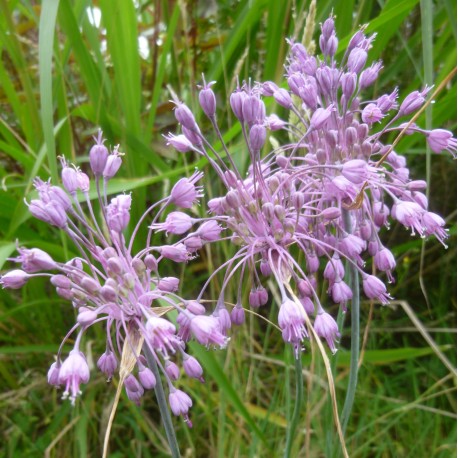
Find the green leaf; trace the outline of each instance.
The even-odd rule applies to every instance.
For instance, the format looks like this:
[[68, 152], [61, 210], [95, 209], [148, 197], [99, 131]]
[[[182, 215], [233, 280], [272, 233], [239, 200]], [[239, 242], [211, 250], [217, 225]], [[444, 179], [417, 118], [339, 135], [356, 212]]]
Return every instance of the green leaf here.
[[256, 435], [262, 442], [266, 443], [266, 438], [251, 416], [246, 406], [242, 401], [234, 388], [220, 366], [212, 352], [207, 351], [201, 346], [195, 343], [191, 343], [188, 345], [192, 348], [192, 352], [202, 364], [205, 370], [224, 392], [228, 400], [241, 416], [248, 424]]
[[53, 98], [52, 75], [53, 47], [57, 12], [59, 5], [59, 0], [43, 0], [39, 29], [39, 63], [40, 85], [41, 117], [46, 147], [46, 151], [53, 181], [57, 182], [58, 177], [57, 162], [55, 147], [53, 113]]

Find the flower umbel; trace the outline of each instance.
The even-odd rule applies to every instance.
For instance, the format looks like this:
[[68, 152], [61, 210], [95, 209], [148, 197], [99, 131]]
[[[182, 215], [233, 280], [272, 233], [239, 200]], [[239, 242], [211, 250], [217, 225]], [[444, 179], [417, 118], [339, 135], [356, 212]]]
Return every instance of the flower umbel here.
[[[178, 211], [169, 212], [165, 223], [157, 223], [158, 217], [172, 205], [189, 209], [203, 196], [202, 187], [197, 185], [203, 174], [196, 171], [188, 178], [182, 178], [173, 186], [170, 196], [151, 205], [133, 229], [131, 238], [127, 241], [124, 234], [131, 222], [132, 197], [128, 194], [120, 194], [109, 200], [105, 192], [107, 183], [119, 170], [122, 160], [118, 147], [110, 154], [99, 130], [95, 145], [90, 149], [89, 162], [102, 211], [102, 218], [97, 219], [89, 197], [90, 177], [62, 159], [62, 187], [37, 179], [34, 183], [39, 196], [29, 204], [29, 209], [36, 218], [63, 229], [80, 252], [79, 256], [64, 262], [58, 262], [41, 249], [18, 247], [19, 256], [11, 259], [22, 267], [1, 275], [0, 284], [5, 288], [15, 289], [23, 287], [31, 278], [40, 276], [49, 277], [59, 296], [70, 301], [77, 312], [77, 321], [62, 343], [57, 356], [48, 373], [49, 384], [64, 387], [63, 397], [74, 402], [81, 393], [81, 385], [89, 381], [90, 371], [79, 342], [91, 326], [102, 325], [106, 330], [106, 349], [97, 362], [97, 367], [110, 380], [121, 367], [119, 362], [125, 346], [135, 348], [140, 335], [152, 354], [171, 391], [171, 409], [184, 415], [189, 425], [188, 410], [192, 403], [185, 393], [175, 389], [173, 384], [180, 376], [180, 369], [171, 359], [182, 362], [186, 375], [203, 380], [203, 371], [198, 361], [185, 352], [185, 342], [195, 335], [197, 340], [208, 346], [225, 347], [228, 339], [220, 333], [215, 318], [205, 315], [205, 308], [197, 303], [192, 307], [183, 307], [187, 302], [177, 294], [181, 283], [176, 277], [160, 277], [159, 270], [164, 262], [186, 262], [192, 258], [196, 248], [219, 238], [222, 227], [212, 220], [200, 220]], [[146, 365], [146, 360], [142, 350], [135, 353], [135, 366], [125, 379], [126, 394], [132, 401], [139, 403], [145, 391], [154, 388], [157, 382], [155, 376]], [[174, 234], [182, 234], [197, 225], [190, 248], [183, 242], [167, 245], [154, 246], [150, 244], [153, 228]], [[149, 217], [151, 226], [146, 244], [141, 251], [134, 253], [133, 246], [139, 227]], [[180, 334], [166, 315], [172, 310], [178, 313], [178, 322], [187, 323], [192, 333]], [[62, 353], [63, 345], [72, 335], [76, 336], [74, 347], [65, 359]], [[80, 192], [86, 207], [79, 203]]]
[[[215, 150], [205, 137], [190, 109], [177, 100], [175, 114], [183, 135], [171, 136], [169, 143], [180, 151], [192, 151], [207, 158], [226, 189], [226, 194], [208, 201], [210, 219], [228, 229], [232, 243], [237, 247], [237, 252], [212, 274], [197, 299], [201, 298], [212, 277], [222, 271], [226, 273], [213, 315], [220, 323], [220, 330], [224, 335], [228, 328], [224, 311], [226, 285], [234, 278], [238, 283], [236, 305], [230, 316], [234, 324], [243, 323], [242, 293], [244, 283], [250, 289], [249, 306], [257, 308], [266, 303], [268, 298], [260, 299], [258, 292], [264, 290], [262, 276], [272, 276], [283, 300], [279, 305], [278, 322], [284, 340], [294, 346], [297, 353], [307, 335], [302, 314], [309, 314], [318, 335], [324, 338], [334, 353], [339, 335], [337, 325], [320, 302], [317, 285], [326, 280], [330, 299], [344, 309], [354, 293], [344, 280], [347, 266], [352, 266], [363, 280], [363, 291], [369, 299], [385, 304], [391, 300], [383, 280], [364, 271], [367, 260], [371, 259], [377, 273], [392, 281], [395, 260], [391, 252], [380, 242], [379, 231], [390, 223], [390, 217], [422, 237], [433, 235], [443, 244], [447, 236], [444, 219], [428, 211], [423, 182], [410, 180], [405, 159], [383, 141], [385, 133], [404, 129], [405, 124], [399, 124], [400, 118], [413, 114], [424, 104], [430, 87], [412, 93], [398, 103], [398, 89], [374, 99], [371, 89], [383, 68], [381, 61], [367, 65], [368, 52], [376, 35], [366, 36], [363, 28], [353, 36], [340, 63], [335, 57], [338, 42], [332, 16], [324, 22], [319, 40], [322, 56], [311, 56], [301, 43], [289, 41], [290, 52], [286, 65], [285, 83], [280, 86], [270, 81], [238, 84], [229, 101], [231, 109], [240, 123], [250, 164], [246, 175], [237, 168], [217, 124], [212, 89], [205, 82], [199, 96], [200, 103], [222, 145], [222, 152]], [[413, 125], [406, 132], [423, 134], [433, 152], [456, 151], [456, 140], [450, 132], [440, 129], [427, 131]], [[281, 143], [274, 151], [266, 152], [268, 130], [274, 131], [287, 129], [290, 141]], [[191, 227], [190, 220], [181, 217], [179, 222], [167, 221], [156, 227], [185, 234]], [[289, 111], [288, 122], [273, 114], [266, 114], [265, 97], [272, 97], [281, 109]], [[285, 290], [284, 284], [295, 285], [302, 305], [300, 311]], [[369, 89], [372, 99], [364, 100], [364, 92]], [[202, 344], [209, 340], [201, 335]]]

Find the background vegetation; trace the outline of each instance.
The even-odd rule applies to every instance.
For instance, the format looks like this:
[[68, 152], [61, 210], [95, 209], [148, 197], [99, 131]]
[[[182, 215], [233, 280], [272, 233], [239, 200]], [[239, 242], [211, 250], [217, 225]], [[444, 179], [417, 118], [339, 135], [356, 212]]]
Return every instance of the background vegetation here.
[[[58, 155], [63, 155], [86, 168], [91, 137], [100, 125], [112, 146], [121, 143], [127, 165], [111, 186], [111, 192], [133, 191], [135, 221], [151, 200], [159, 199], [174, 181], [206, 163], [165, 148], [161, 135], [176, 128], [166, 85], [170, 85], [189, 105], [196, 107], [196, 87], [204, 71], [207, 81], [216, 80], [219, 119], [240, 165], [246, 160], [237, 129], [229, 115], [227, 100], [237, 74], [242, 78], [281, 80], [287, 46], [284, 37], [301, 36], [309, 0], [198, 1], [62, 0], [0, 0], [0, 235], [0, 268], [6, 268], [17, 238], [24, 246], [44, 248], [58, 260], [65, 260], [74, 250], [58, 232], [30, 217], [22, 198], [31, 199], [34, 176], [58, 178]], [[431, 209], [447, 218], [451, 234], [447, 251], [436, 240], [413, 240], [402, 228], [394, 227], [384, 236], [398, 258], [397, 280], [390, 292], [398, 300], [386, 308], [363, 303], [364, 350], [356, 402], [345, 438], [351, 457], [449, 457], [456, 454], [456, 373], [453, 368], [456, 350], [456, 163], [447, 155], [430, 157], [422, 138], [414, 136], [403, 139], [396, 151], [406, 154], [414, 177], [428, 179]], [[47, 283], [36, 279], [20, 292], [0, 291], [0, 456], [98, 457], [115, 389], [95, 370], [75, 408], [60, 400], [60, 393], [46, 384], [46, 373], [61, 340], [74, 321], [72, 306], [54, 294]], [[251, 316], [245, 326], [235, 331], [226, 351], [208, 352], [194, 345], [193, 350], [205, 367], [206, 383], [182, 380], [195, 402], [192, 412], [193, 430], [176, 418], [177, 435], [184, 456], [211, 457], [281, 456], [294, 393], [292, 360], [276, 330], [265, 322]], [[317, 25], [334, 10], [341, 50], [360, 24], [369, 23], [367, 31], [379, 33], [369, 58], [384, 60], [384, 70], [375, 91], [378, 95], [399, 85], [401, 96], [428, 83], [438, 83], [454, 68], [456, 60], [456, 3], [451, 0], [345, 0], [317, 2]], [[339, 456], [339, 450], [329, 406], [325, 372], [318, 353], [312, 349], [303, 355], [307, 398], [294, 447], [296, 456]], [[136, 456], [151, 457], [167, 456], [167, 445], [152, 392], [138, 408], [122, 396], [112, 433], [110, 457]], [[451, 82], [417, 124], [454, 129], [456, 125], [456, 80]], [[192, 296], [213, 265], [229, 254], [216, 250], [205, 252], [186, 269], [187, 296]], [[338, 401], [343, 403], [348, 375], [348, 331], [345, 327], [340, 353], [333, 358]], [[102, 330], [84, 343], [95, 360], [103, 349]], [[206, 183], [207, 199], [220, 191], [209, 179]], [[305, 428], [310, 428], [310, 446], [305, 445]], [[275, 317], [275, 305], [264, 312]]]

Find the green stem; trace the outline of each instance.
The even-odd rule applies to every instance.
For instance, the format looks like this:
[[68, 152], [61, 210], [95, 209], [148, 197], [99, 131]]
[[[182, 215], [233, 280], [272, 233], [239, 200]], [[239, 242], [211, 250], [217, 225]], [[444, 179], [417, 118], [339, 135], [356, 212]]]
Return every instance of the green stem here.
[[286, 444], [284, 457], [289, 458], [291, 455], [291, 450], [293, 441], [297, 427], [300, 417], [301, 406], [303, 401], [303, 385], [302, 366], [301, 353], [295, 358], [296, 391], [296, 395], [295, 404], [293, 412], [287, 433]]
[[180, 458], [180, 452], [170, 412], [166, 399], [165, 394], [161, 380], [160, 373], [154, 356], [148, 346], [144, 344], [143, 348], [147, 359], [148, 365], [156, 378], [155, 392], [158, 403], [162, 421], [166, 432], [166, 434], [170, 448], [172, 458]]
[[[354, 403], [357, 385], [359, 356], [360, 352], [360, 308], [359, 279], [358, 270], [353, 264], [349, 263], [350, 277], [350, 286], [353, 294], [351, 304], [351, 344], [350, 367], [348, 386], [344, 405], [340, 419], [343, 433], [345, 434], [346, 429], [352, 408]], [[344, 211], [345, 228], [347, 232], [352, 233], [351, 222], [351, 215], [348, 211]]]

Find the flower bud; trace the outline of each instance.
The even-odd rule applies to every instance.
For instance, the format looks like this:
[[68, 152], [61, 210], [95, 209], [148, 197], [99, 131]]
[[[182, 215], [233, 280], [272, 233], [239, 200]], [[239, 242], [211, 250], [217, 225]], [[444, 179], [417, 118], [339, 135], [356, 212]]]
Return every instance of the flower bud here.
[[107, 160], [109, 154], [107, 149], [104, 145], [101, 130], [99, 130], [95, 145], [91, 147], [89, 154], [90, 165], [93, 172], [96, 177], [102, 176]]
[[179, 286], [179, 279], [175, 277], [163, 277], [158, 283], [157, 285], [158, 289], [159, 289], [166, 292], [174, 292], [178, 290]]
[[122, 163], [122, 160], [120, 156], [121, 155], [116, 148], [113, 153], [108, 156], [105, 167], [103, 171], [103, 178], [106, 179], [110, 179], [115, 176], [119, 169]]
[[378, 77], [378, 74], [382, 66], [380, 62], [374, 62], [370, 67], [366, 69], [361, 73], [360, 78], [359, 84], [361, 89], [364, 89], [370, 86], [375, 82]]
[[110, 286], [106, 285], [104, 285], [99, 291], [100, 294], [105, 300], [110, 301], [116, 301], [117, 299], [117, 294], [115, 289]]
[[149, 254], [144, 258], [144, 262], [147, 268], [148, 269], [152, 271], [157, 271], [158, 265], [157, 266], [157, 261], [154, 255]]
[[67, 211], [68, 209], [72, 207], [72, 205], [71, 201], [65, 191], [60, 188], [60, 187], [55, 186], [51, 186], [49, 190], [49, 197], [63, 208], [63, 210]]
[[244, 122], [243, 109], [243, 102], [247, 95], [244, 91], [238, 89], [232, 93], [230, 97], [230, 103], [232, 110], [234, 114], [240, 122]]
[[399, 116], [403, 116], [411, 114], [418, 110], [422, 106], [425, 101], [425, 95], [429, 92], [430, 88], [429, 89], [427, 85], [422, 92], [416, 91], [413, 92], [408, 95], [401, 104], [399, 110]]
[[204, 242], [203, 241], [200, 237], [196, 236], [192, 236], [183, 240], [183, 242], [188, 252], [194, 252], [200, 250], [203, 246]]
[[319, 129], [325, 126], [333, 110], [332, 106], [329, 107], [325, 109], [321, 108], [319, 108], [314, 112], [310, 121], [310, 126], [315, 129]]
[[325, 220], [330, 221], [338, 218], [341, 216], [341, 212], [339, 208], [335, 207], [328, 207], [321, 212], [320, 216], [322, 216]]
[[351, 51], [348, 57], [347, 66], [350, 72], [358, 73], [362, 70], [365, 65], [367, 58], [367, 52], [360, 48], [355, 48], [351, 50]]
[[107, 350], [104, 354], [101, 355], [97, 362], [97, 366], [101, 372], [105, 374], [109, 379], [113, 376], [115, 371], [117, 367], [117, 360], [115, 356], [111, 351]]
[[189, 108], [182, 102], [178, 102], [174, 111], [175, 117], [180, 124], [191, 131], [195, 130], [197, 126], [194, 116]]
[[242, 108], [244, 121], [247, 122], [250, 126], [254, 124], [258, 124], [263, 122], [265, 117], [265, 107], [264, 103], [260, 99], [260, 98], [254, 95], [246, 96], [246, 97], [243, 101]]
[[179, 379], [180, 372], [178, 366], [173, 362], [169, 360], [167, 360], [165, 364], [165, 371], [169, 378], [174, 381]]
[[264, 144], [266, 139], [266, 130], [264, 126], [260, 124], [254, 124], [251, 128], [249, 134], [250, 147], [254, 152], [260, 151]]
[[202, 374], [203, 376], [203, 371], [202, 367], [198, 361], [197, 360], [197, 359], [192, 356], [185, 354], [183, 360], [183, 367], [186, 373], [189, 377], [197, 379], [203, 383], [204, 381]]
[[0, 277], [0, 284], [3, 288], [12, 289], [18, 289], [25, 285], [29, 279], [29, 275], [25, 272], [21, 270], [17, 269], [6, 273]]
[[204, 85], [203, 89], [199, 93], [199, 102], [205, 114], [210, 118], [214, 116], [216, 112], [216, 99], [214, 93], [210, 87], [215, 83], [213, 82]]
[[156, 385], [156, 378], [154, 374], [149, 368], [145, 367], [143, 367], [138, 373], [138, 377], [141, 384], [145, 389], [153, 389]]
[[304, 193], [302, 192], [297, 191], [296, 193], [295, 191], [291, 197], [291, 202], [293, 206], [296, 211], [300, 211], [304, 205], [305, 201]]
[[78, 323], [83, 326], [90, 326], [97, 318], [97, 314], [95, 311], [85, 307], [80, 307], [79, 312], [77, 318]]
[[50, 368], [47, 375], [48, 384], [55, 386], [60, 386], [59, 376], [60, 370], [61, 365], [60, 362], [54, 362], [50, 367]]
[[183, 243], [179, 243], [174, 246], [168, 245], [163, 246], [159, 249], [162, 256], [175, 262], [187, 262], [189, 259], [189, 254], [186, 247]]
[[274, 91], [273, 96], [277, 103], [283, 107], [289, 109], [292, 107], [293, 103], [290, 95], [287, 90], [286, 90], [282, 88], [277, 89], [279, 90]]
[[61, 297], [67, 300], [72, 300], [74, 299], [74, 295], [71, 289], [57, 287], [56, 289], [56, 293]]
[[220, 234], [223, 228], [214, 220], [210, 220], [205, 222], [200, 226], [196, 232], [196, 234], [200, 236], [205, 242], [212, 242], [217, 240], [220, 238]]
[[53, 275], [50, 280], [51, 284], [56, 287], [67, 289], [70, 289], [73, 285], [71, 281], [68, 277], [64, 275], [59, 274], [57, 275]]
[[340, 83], [342, 88], [342, 92], [343, 94], [346, 98], [346, 100], [350, 100], [356, 88], [357, 79], [357, 75], [353, 72], [348, 72], [350, 73], [345, 73], [342, 77]]
[[242, 306], [238, 305], [232, 309], [230, 317], [231, 317], [231, 322], [235, 325], [239, 326], [243, 324], [245, 321], [245, 312]]
[[49, 223], [55, 226], [64, 229], [67, 225], [67, 216], [65, 211], [63, 207], [56, 201], [51, 201], [44, 206], [45, 210], [49, 219]]
[[138, 258], [134, 258], [131, 263], [131, 265], [137, 275], [141, 276], [145, 273], [146, 269], [145, 263], [140, 259]]
[[287, 124], [288, 123], [284, 121], [274, 114], [271, 114], [271, 115], [265, 118], [266, 125], [268, 129], [272, 131], [276, 131], [284, 128]]
[[61, 177], [63, 185], [68, 192], [72, 195], [74, 195], [79, 188], [78, 185], [77, 177], [77, 173], [75, 169], [67, 166], [68, 165], [64, 165], [64, 166], [61, 173]]
[[94, 293], [100, 290], [100, 284], [94, 278], [87, 276], [85, 276], [81, 281], [81, 287], [87, 291], [91, 293]]

